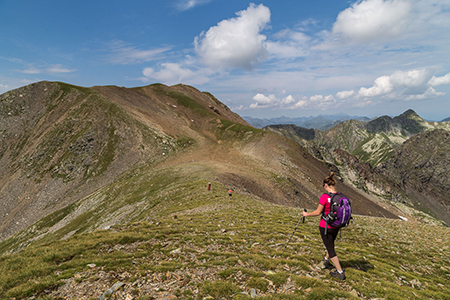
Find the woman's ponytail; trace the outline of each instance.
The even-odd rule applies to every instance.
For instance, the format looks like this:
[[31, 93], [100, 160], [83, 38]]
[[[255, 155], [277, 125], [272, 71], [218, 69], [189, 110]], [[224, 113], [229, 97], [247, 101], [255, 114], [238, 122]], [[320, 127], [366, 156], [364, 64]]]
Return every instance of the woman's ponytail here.
[[336, 182], [334, 178], [333, 178], [334, 176], [334, 172], [331, 172], [330, 175], [325, 178], [323, 182], [323, 185], [327, 184], [327, 185], [331, 186], [335, 186]]

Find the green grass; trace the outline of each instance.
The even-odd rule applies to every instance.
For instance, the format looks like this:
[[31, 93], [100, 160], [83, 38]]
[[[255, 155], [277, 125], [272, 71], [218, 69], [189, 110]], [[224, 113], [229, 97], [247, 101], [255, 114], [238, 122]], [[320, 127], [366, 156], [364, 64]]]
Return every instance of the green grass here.
[[[305, 223], [301, 223], [284, 252], [284, 248], [301, 214], [301, 209], [276, 206], [235, 193], [231, 202], [228, 198], [226, 186], [214, 181], [212, 192], [206, 189], [210, 171], [192, 163], [184, 171], [175, 167], [149, 172], [134, 172], [122, 177], [121, 181], [94, 194], [84, 200], [97, 202], [97, 209], [81, 213], [64, 227], [31, 244], [20, 252], [0, 256], [0, 298], [50, 297], [50, 292], [69, 282], [80, 285], [84, 283], [110, 285], [102, 279], [101, 272], [119, 274], [128, 273], [124, 288], [116, 293], [133, 293], [142, 299], [156, 294], [140, 292], [132, 284], [146, 285], [150, 282], [160, 285], [165, 291], [184, 299], [202, 299], [209, 296], [215, 299], [251, 299], [249, 290], [254, 289], [260, 299], [354, 299], [358, 298], [405, 299], [428, 298], [447, 299], [450, 292], [447, 282], [450, 278], [450, 244], [448, 228], [385, 219], [356, 216], [354, 222], [342, 232], [337, 241], [337, 251], [342, 265], [346, 270], [347, 281], [343, 282], [328, 275], [328, 271], [316, 269], [325, 252], [317, 230], [318, 218], [307, 218]], [[137, 209], [129, 215], [129, 223], [114, 226], [108, 230], [91, 231], [99, 219], [127, 205]], [[84, 205], [80, 202], [69, 209], [57, 212], [34, 226], [43, 230]], [[76, 232], [69, 239], [60, 239], [70, 232]], [[88, 264], [95, 264], [97, 268], [91, 269]], [[6, 241], [4, 247], [14, 247]]]

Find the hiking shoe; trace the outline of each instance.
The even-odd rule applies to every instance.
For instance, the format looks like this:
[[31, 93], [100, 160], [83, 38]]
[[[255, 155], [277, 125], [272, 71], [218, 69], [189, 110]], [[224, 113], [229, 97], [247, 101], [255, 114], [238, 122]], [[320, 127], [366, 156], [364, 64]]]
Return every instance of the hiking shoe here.
[[320, 269], [332, 269], [332, 265], [329, 260], [327, 260], [323, 259], [319, 265]]
[[330, 276], [335, 277], [339, 279], [344, 280], [346, 279], [345, 272], [344, 270], [342, 273], [340, 273], [336, 270], [333, 271], [330, 271]]

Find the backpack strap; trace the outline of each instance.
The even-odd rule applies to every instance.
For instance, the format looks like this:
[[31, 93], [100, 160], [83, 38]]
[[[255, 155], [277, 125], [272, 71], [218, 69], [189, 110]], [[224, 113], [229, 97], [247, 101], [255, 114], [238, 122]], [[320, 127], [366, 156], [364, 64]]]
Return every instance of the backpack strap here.
[[[322, 212], [322, 217], [325, 221], [325, 236], [327, 236], [328, 223], [325, 218], [326, 218], [326, 215], [324, 209]], [[330, 193], [326, 193], [329, 197], [330, 195], [330, 211], [331, 209], [331, 204], [335, 195], [338, 195], [336, 194]]]
[[[331, 204], [333, 200], [334, 197], [340, 193], [332, 194], [334, 193], [324, 193], [327, 194], [330, 198], [330, 210], [331, 208]], [[325, 211], [324, 209], [322, 212], [322, 218], [324, 218], [325, 220], [326, 216]]]

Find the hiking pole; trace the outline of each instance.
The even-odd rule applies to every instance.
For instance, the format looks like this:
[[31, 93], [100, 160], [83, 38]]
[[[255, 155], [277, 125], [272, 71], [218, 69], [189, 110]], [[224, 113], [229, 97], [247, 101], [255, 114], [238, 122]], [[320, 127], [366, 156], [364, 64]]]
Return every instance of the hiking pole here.
[[[305, 217], [304, 216], [300, 218], [294, 230], [285, 246], [283, 250], [281, 255], [283, 255], [284, 252], [291, 239], [296, 231], [298, 226], [301, 220], [303, 224], [305, 219]], [[306, 208], [304, 209], [305, 213], [307, 211]]]

